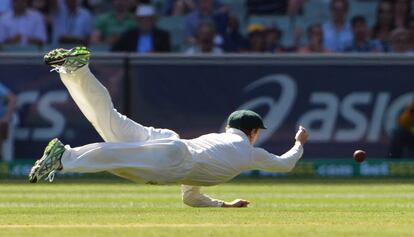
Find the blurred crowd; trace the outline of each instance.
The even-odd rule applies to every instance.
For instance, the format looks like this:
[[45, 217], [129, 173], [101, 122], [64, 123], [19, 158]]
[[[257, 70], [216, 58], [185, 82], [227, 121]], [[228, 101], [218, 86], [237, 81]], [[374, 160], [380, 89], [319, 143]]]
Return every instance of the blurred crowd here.
[[[386, 52], [409, 53], [414, 52], [414, 19], [411, 15], [411, 0], [405, 0], [242, 0], [113, 0], [109, 1], [99, 0], [0, 0], [0, 34], [1, 50], [8, 51], [23, 49], [38, 51], [62, 46], [85, 45], [104, 51], [121, 51], [141, 53], [160, 52], [182, 52], [187, 54], [204, 53], [220, 54], [230, 52], [274, 53], [287, 52], [310, 53], [365, 52]], [[302, 26], [296, 22], [309, 10], [316, 11], [324, 9], [306, 8], [307, 5], [317, 1], [326, 2], [323, 6], [329, 9], [329, 16], [320, 23], [306, 19]], [[350, 5], [357, 1], [372, 1], [376, 10], [376, 15], [372, 25], [365, 15], [349, 15]], [[234, 9], [232, 2], [242, 3], [242, 9]], [[271, 20], [264, 22], [259, 20], [267, 17]], [[280, 23], [278, 19], [289, 19]], [[252, 19], [259, 19], [256, 23]]]

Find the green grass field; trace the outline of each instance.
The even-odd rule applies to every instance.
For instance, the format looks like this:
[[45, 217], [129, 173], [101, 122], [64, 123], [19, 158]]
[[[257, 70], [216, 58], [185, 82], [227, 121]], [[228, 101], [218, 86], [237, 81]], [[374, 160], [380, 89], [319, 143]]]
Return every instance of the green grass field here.
[[0, 237], [25, 236], [38, 237], [53, 236], [65, 237], [96, 236], [229, 236], [235, 237], [244, 236], [252, 237], [257, 236], [330, 236], [414, 236], [414, 179], [345, 180], [331, 179], [303, 179], [243, 180], [204, 189], [205, 192], [215, 197], [227, 200], [244, 197], [252, 202], [250, 208], [240, 209], [212, 208], [190, 208], [181, 203], [179, 186], [150, 186], [110, 180], [92, 180], [88, 182], [77, 179], [65, 180], [57, 178], [54, 183], [29, 184], [24, 180], [0, 181]]

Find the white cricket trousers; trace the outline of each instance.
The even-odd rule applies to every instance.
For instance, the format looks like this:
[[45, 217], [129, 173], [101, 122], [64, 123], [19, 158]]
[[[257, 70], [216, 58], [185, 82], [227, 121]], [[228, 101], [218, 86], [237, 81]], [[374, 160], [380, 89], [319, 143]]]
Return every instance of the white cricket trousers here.
[[175, 132], [167, 129], [156, 129], [152, 127], [145, 127], [120, 114], [114, 109], [112, 101], [107, 90], [95, 77], [90, 71], [87, 65], [74, 72], [67, 74], [61, 72], [60, 77], [75, 102], [86, 117], [105, 141], [105, 143], [96, 143], [74, 148], [67, 145], [66, 150], [62, 156], [63, 172], [74, 172], [87, 173], [107, 171], [124, 178], [137, 182], [157, 184], [177, 183], [186, 176], [193, 166], [192, 157], [186, 146]]

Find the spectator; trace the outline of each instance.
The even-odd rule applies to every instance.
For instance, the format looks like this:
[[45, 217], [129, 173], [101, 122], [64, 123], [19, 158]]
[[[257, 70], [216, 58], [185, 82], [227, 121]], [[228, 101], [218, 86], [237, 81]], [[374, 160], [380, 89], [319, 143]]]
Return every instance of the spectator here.
[[6, 12], [11, 10], [11, 0], [0, 0], [0, 16]]
[[14, 141], [14, 129], [16, 122], [16, 118], [14, 114], [16, 107], [16, 98], [14, 94], [0, 82], [0, 146], [2, 159], [5, 161], [10, 161], [13, 159]]
[[372, 40], [369, 39], [369, 31], [365, 18], [362, 16], [356, 16], [352, 18], [351, 22], [353, 33], [353, 39], [345, 48], [345, 52], [378, 52], [382, 51], [382, 49], [381, 45], [378, 41]]
[[136, 22], [132, 13], [128, 12], [131, 6], [131, 0], [112, 0], [113, 10], [112, 12], [101, 15], [96, 19], [96, 27], [94, 33], [92, 34], [91, 41], [93, 43], [106, 43], [111, 45], [115, 43], [123, 33], [131, 29], [136, 27]]
[[185, 52], [188, 54], [193, 54], [208, 53], [217, 55], [218, 54], [222, 54], [223, 52], [221, 48], [215, 46], [214, 43], [215, 32], [214, 25], [212, 22], [200, 22], [200, 23], [197, 30], [196, 40], [196, 44], [190, 48]]
[[402, 28], [397, 28], [399, 29], [395, 29], [391, 34], [391, 51], [397, 53], [409, 53], [411, 49], [411, 45], [409, 41], [410, 37], [409, 33], [406, 29]]
[[157, 20], [154, 8], [150, 5], [140, 4], [137, 8], [136, 13], [136, 17], [138, 25], [137, 27], [128, 31], [124, 33], [116, 43], [112, 46], [112, 51], [134, 52], [144, 54], [142, 53], [159, 52], [170, 52], [170, 38], [169, 33], [157, 28], [155, 25]]
[[265, 51], [268, 52], [274, 53], [278, 52], [282, 52], [286, 51], [282, 45], [281, 46], [282, 31], [275, 26], [267, 26], [264, 33], [264, 37]]
[[265, 51], [265, 29], [263, 25], [259, 24], [253, 24], [249, 25], [247, 30], [248, 34], [248, 37], [245, 49], [244, 50], [245, 52], [258, 53], [264, 53]]
[[414, 100], [408, 104], [400, 115], [398, 119], [397, 126], [393, 131], [391, 136], [391, 140], [389, 154], [391, 158], [402, 158], [404, 148], [414, 148]]
[[414, 51], [414, 18], [413, 16], [409, 18], [408, 26], [409, 36], [410, 47], [411, 51]]
[[47, 37], [46, 33], [45, 24], [42, 16], [39, 12], [29, 9], [28, 8], [28, 0], [12, 0], [12, 10], [7, 12], [0, 19], [0, 42], [8, 44], [22, 44], [20, 45], [34, 44], [40, 46], [47, 41]]
[[372, 39], [377, 40], [382, 44], [382, 47], [386, 52], [390, 50], [389, 47], [391, 33], [395, 27], [394, 26], [394, 10], [393, 5], [391, 0], [381, 0], [377, 8], [376, 21], [372, 31]]
[[245, 40], [241, 33], [240, 34], [240, 30], [239, 22], [237, 18], [233, 16], [230, 16], [229, 19], [226, 32], [224, 36], [222, 37], [224, 38], [223, 42], [223, 46], [222, 46], [225, 52], [238, 52], [243, 48], [245, 41]]
[[396, 28], [407, 28], [408, 26], [409, 20], [411, 13], [411, 0], [395, 0], [394, 7], [394, 23]]
[[89, 38], [91, 34], [92, 30], [93, 19], [91, 13], [86, 9], [80, 6], [79, 0], [51, 0], [51, 7], [53, 15], [53, 36], [52, 43], [56, 45], [57, 44], [76, 44], [87, 45]]
[[324, 33], [320, 24], [314, 24], [309, 26], [307, 30], [308, 44], [307, 46], [299, 49], [297, 53], [327, 53], [331, 52], [328, 49], [324, 48], [323, 39], [324, 39], [323, 35]]
[[228, 13], [226, 8], [221, 8], [217, 11], [214, 11], [214, 0], [200, 0], [196, 10], [194, 12], [190, 13], [186, 16], [186, 34], [187, 42], [191, 44], [195, 43], [195, 36], [197, 27], [201, 21], [209, 21], [214, 22], [216, 31], [218, 35], [218, 39], [215, 39], [219, 42], [222, 41], [222, 37], [225, 33], [227, 27], [228, 17]]
[[52, 37], [52, 19], [50, 5], [48, 4], [48, 0], [31, 0], [30, 3], [30, 7], [35, 10], [39, 11], [43, 16], [46, 28], [48, 42], [50, 42], [50, 41]]
[[324, 40], [323, 38], [324, 47], [329, 50], [334, 52], [338, 52], [343, 51], [346, 43], [351, 41], [353, 36], [352, 37], [352, 32], [350, 24], [346, 20], [347, 15], [349, 7], [348, 0], [331, 0], [330, 4], [331, 18], [330, 22], [325, 22], [322, 27], [323, 31]]
[[165, 4], [165, 7], [164, 12], [166, 15], [177, 16], [183, 16], [195, 10], [196, 8], [196, 2], [193, 0], [167, 0]]

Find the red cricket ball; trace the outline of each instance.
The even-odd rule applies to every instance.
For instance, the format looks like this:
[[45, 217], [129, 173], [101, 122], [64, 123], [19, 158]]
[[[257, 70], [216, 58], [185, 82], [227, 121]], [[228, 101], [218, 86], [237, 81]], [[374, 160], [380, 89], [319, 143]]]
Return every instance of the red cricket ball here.
[[366, 158], [366, 152], [362, 150], [356, 150], [353, 155], [353, 159], [357, 162], [359, 163], [363, 162]]

